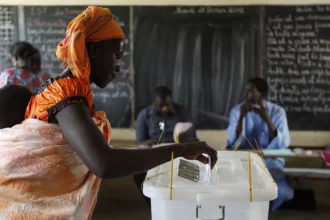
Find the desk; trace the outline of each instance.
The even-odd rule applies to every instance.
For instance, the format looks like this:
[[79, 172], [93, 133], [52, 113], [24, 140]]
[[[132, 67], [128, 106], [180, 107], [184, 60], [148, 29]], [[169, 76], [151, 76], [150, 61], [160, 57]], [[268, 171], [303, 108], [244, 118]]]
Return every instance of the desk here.
[[[324, 169], [304, 168], [284, 168], [283, 172], [277, 173], [272, 173], [272, 175], [284, 175], [291, 178], [304, 179], [325, 180], [330, 180], [330, 169]], [[261, 151], [265, 159], [266, 158], [272, 158], [279, 157], [284, 158], [305, 159], [323, 159], [322, 156], [323, 150], [307, 150], [303, 153], [299, 154], [295, 153], [293, 150], [289, 149], [267, 150], [265, 149]], [[307, 155], [306, 152], [311, 152]]]
[[320, 169], [302, 168], [284, 168], [283, 173], [284, 175], [292, 177], [304, 178], [313, 179], [325, 179], [330, 180], [330, 169]]
[[[289, 149], [274, 149], [276, 150], [270, 149], [263, 149], [262, 151], [261, 149], [264, 158], [279, 158], [277, 157], [286, 158], [293, 158], [304, 159], [302, 158], [309, 159], [314, 158], [318, 159], [322, 159], [322, 155], [323, 151], [321, 150], [309, 150], [304, 153], [300, 154], [295, 153], [293, 150]], [[257, 153], [259, 153], [254, 150], [248, 149], [240, 149], [237, 151], [249, 151]], [[307, 153], [306, 152], [310, 152], [309, 154], [305, 154]]]
[[[298, 154], [293, 151], [290, 149], [279, 149], [277, 150], [262, 150], [263, 156], [266, 158], [273, 158], [277, 157], [288, 158], [311, 159], [311, 158], [322, 159], [322, 155], [323, 151], [321, 150], [309, 150], [305, 151], [305, 153]], [[309, 152], [307, 155], [306, 152]]]

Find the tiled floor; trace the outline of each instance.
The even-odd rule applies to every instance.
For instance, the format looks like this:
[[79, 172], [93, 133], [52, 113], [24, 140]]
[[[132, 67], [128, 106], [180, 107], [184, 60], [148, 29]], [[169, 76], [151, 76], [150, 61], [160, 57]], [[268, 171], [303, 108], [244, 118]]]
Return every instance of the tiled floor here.
[[[138, 191], [131, 177], [126, 177], [113, 180], [107, 180], [103, 181], [97, 206], [93, 216], [93, 220], [151, 220], [150, 210], [144, 202], [144, 201], [140, 196]], [[281, 220], [330, 220], [330, 182], [313, 182], [309, 183], [307, 182], [304, 186], [310, 187], [308, 185], [313, 184], [316, 189], [318, 202], [320, 204], [318, 208], [315, 212], [303, 212], [283, 211], [272, 214], [269, 219], [274, 220], [280, 219]]]

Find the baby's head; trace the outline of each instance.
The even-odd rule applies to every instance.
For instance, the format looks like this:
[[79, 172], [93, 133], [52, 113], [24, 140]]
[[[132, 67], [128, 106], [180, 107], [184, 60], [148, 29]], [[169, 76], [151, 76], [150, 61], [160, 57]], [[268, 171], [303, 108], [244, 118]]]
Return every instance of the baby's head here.
[[24, 119], [26, 108], [33, 94], [29, 89], [23, 86], [17, 85], [8, 85], [0, 89], [0, 129], [11, 127], [22, 122]]

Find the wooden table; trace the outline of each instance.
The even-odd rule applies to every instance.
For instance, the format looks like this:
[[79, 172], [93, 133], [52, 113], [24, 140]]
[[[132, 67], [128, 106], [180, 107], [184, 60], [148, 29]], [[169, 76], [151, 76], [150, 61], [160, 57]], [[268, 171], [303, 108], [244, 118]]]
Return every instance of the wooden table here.
[[[309, 159], [314, 158], [318, 159], [322, 159], [322, 155], [323, 151], [321, 150], [308, 150], [303, 153], [296, 153], [290, 149], [286, 149], [287, 151], [283, 152], [285, 151], [277, 150], [272, 151], [266, 150], [262, 150], [263, 156], [266, 158], [272, 158], [279, 157], [286, 158]], [[279, 152], [274, 152], [277, 151]]]
[[[263, 155], [264, 158], [279, 158], [277, 157], [286, 158], [301, 158], [312, 159], [310, 158], [322, 159], [322, 156], [323, 150], [308, 150], [304, 153], [300, 154], [295, 153], [294, 151], [288, 148], [286, 149], [278, 149], [270, 150], [264, 149], [261, 151]], [[260, 153], [252, 149], [240, 149], [237, 151], [248, 151], [256, 153]], [[306, 152], [310, 152], [309, 154], [305, 154], [307, 153]]]
[[[283, 168], [285, 169], [281, 172], [277, 173], [272, 173], [272, 175], [284, 175], [292, 179], [296, 179], [300, 180], [304, 179], [323, 180], [330, 180], [330, 171], [329, 167], [324, 166], [324, 168], [314, 169], [316, 168]], [[320, 149], [314, 150], [310, 149], [308, 150], [304, 149], [304, 153], [295, 153], [292, 149], [286, 148], [288, 149], [269, 150], [263, 149], [262, 152], [264, 158], [274, 158], [279, 157], [283, 158], [306, 159], [322, 159], [323, 163], [324, 163], [322, 156], [322, 154], [324, 150]], [[257, 153], [256, 151], [252, 150], [247, 150], [249, 151]], [[311, 152], [307, 155], [306, 152]]]
[[291, 177], [308, 179], [321, 180], [330, 180], [330, 169], [324, 169], [306, 168], [284, 168], [283, 173], [285, 175]]

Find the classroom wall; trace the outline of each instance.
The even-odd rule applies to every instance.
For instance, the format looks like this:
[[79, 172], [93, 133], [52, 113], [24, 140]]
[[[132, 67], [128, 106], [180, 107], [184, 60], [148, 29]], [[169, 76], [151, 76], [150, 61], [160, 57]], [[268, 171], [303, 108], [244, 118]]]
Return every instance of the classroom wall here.
[[[92, 0], [49, 0], [45, 1], [35, 0], [0, 0], [0, 5], [86, 5], [90, 4], [97, 5], [246, 5], [250, 4], [261, 5], [273, 4], [280, 5], [292, 5], [315, 4], [330, 4], [329, 0], [238, 0], [234, 1], [230, 0], [152, 0]], [[330, 131], [291, 131], [291, 144], [294, 145], [316, 146], [325, 145], [330, 145]], [[226, 141], [226, 131], [222, 130], [200, 130], [198, 133], [198, 137], [202, 140], [206, 141], [211, 146], [219, 150], [224, 149]], [[135, 134], [135, 129], [113, 129], [113, 137], [112, 144], [120, 146], [131, 146], [134, 144]]]

